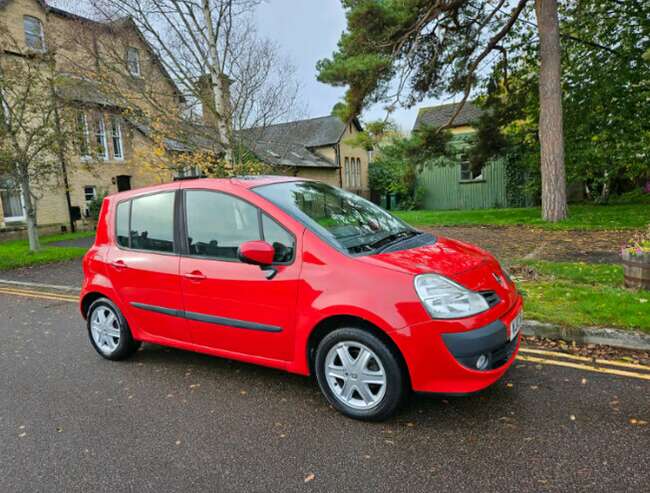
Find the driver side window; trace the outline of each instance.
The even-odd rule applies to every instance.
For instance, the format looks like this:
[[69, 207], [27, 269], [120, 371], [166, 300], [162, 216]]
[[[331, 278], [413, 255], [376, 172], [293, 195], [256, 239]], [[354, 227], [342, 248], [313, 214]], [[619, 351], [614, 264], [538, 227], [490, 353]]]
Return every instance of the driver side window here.
[[275, 250], [274, 262], [283, 263], [292, 261], [295, 250], [295, 239], [285, 228], [265, 213], [260, 213], [258, 208], [245, 201], [224, 193], [205, 190], [188, 190], [185, 194], [185, 203], [187, 227], [187, 242], [190, 255], [223, 260], [238, 260], [237, 253], [238, 248], [243, 242], [262, 239], [272, 245]]
[[246, 202], [229, 195], [217, 192], [201, 190], [188, 190], [185, 195], [185, 200], [187, 227], [187, 239], [190, 255], [225, 260], [237, 260], [237, 249], [243, 242], [261, 239], [260, 228], [257, 208]]

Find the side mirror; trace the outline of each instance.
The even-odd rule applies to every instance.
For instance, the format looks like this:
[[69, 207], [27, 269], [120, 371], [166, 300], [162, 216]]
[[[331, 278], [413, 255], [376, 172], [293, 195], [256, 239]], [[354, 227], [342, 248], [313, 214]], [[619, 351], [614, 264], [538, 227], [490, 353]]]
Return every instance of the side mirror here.
[[241, 244], [238, 249], [238, 257], [240, 261], [250, 264], [257, 265], [263, 268], [272, 265], [275, 254], [275, 250], [274, 247], [265, 241], [257, 240], [253, 241], [248, 241]]

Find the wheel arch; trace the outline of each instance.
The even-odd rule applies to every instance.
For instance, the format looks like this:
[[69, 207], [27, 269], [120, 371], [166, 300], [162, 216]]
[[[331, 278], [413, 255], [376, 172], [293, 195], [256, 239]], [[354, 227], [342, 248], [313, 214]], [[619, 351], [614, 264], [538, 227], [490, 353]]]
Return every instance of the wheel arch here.
[[115, 300], [112, 299], [110, 295], [99, 291], [92, 291], [85, 293], [83, 297], [80, 302], [80, 308], [83, 318], [87, 320], [88, 311], [93, 302], [101, 298], [106, 298], [115, 304]]
[[393, 353], [398, 361], [410, 388], [411, 387], [409, 370], [403, 355], [398, 346], [386, 332], [371, 322], [358, 316], [348, 315], [332, 315], [320, 321], [312, 330], [309, 335], [306, 348], [306, 353], [309, 374], [314, 376], [315, 352], [321, 340], [329, 333], [337, 329], [347, 327], [354, 327], [372, 334], [382, 341]]

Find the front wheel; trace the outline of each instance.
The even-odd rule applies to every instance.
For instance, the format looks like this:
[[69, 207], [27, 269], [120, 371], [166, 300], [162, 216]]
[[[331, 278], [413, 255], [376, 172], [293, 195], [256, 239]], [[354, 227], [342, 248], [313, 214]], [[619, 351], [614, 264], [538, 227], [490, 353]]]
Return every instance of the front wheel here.
[[401, 403], [406, 392], [406, 378], [397, 357], [387, 345], [371, 333], [357, 328], [340, 328], [326, 335], [318, 346], [315, 359], [315, 371], [319, 387], [327, 399], [337, 410], [350, 417], [357, 419], [376, 421], [384, 420], [393, 415]]

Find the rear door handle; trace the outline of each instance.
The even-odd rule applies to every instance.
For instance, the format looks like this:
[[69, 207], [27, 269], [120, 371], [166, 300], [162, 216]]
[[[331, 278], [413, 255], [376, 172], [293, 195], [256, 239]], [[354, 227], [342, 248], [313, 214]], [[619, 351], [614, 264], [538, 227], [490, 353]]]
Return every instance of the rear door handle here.
[[122, 260], [114, 260], [116, 261], [111, 261], [111, 264], [114, 268], [119, 269], [124, 269], [128, 267], [124, 261]]
[[191, 280], [198, 281], [206, 279], [206, 276], [201, 272], [197, 270], [196, 270], [189, 273], [187, 273], [183, 274], [183, 278], [184, 277]]

